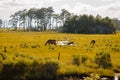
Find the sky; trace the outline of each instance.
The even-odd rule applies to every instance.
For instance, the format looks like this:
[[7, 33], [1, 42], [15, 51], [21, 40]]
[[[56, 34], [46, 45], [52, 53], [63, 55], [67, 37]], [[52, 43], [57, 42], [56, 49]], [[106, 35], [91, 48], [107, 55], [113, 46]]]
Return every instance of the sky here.
[[82, 14], [80, 15], [85, 14], [92, 15], [96, 16], [98, 14], [102, 16], [102, 17], [106, 17], [107, 16], [111, 18], [120, 18], [120, 0], [0, 0], [0, 19], [6, 20], [7, 18], [7, 20], [11, 17], [9, 16], [20, 10], [33, 8], [33, 7], [37, 8], [46, 7], [53, 7], [56, 13], [60, 13], [61, 9], [65, 9], [72, 13], [77, 14]]

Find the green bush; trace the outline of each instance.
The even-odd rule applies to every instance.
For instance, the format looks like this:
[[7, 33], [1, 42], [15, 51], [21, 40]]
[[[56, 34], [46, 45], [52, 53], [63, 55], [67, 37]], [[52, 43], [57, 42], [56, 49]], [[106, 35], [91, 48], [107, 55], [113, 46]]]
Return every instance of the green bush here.
[[39, 63], [36, 61], [34, 61], [31, 66], [31, 69], [29, 73], [28, 78], [30, 80], [56, 80], [57, 76], [57, 71], [59, 67], [58, 68], [58, 63], [56, 62], [51, 61], [49, 62], [43, 63]]
[[88, 59], [88, 57], [84, 55], [81, 56], [77, 55], [73, 55], [72, 58], [73, 56], [72, 62], [74, 65], [78, 65], [79, 66], [81, 64], [85, 64]]
[[85, 63], [88, 59], [88, 57], [84, 55], [82, 55], [81, 59], [81, 63], [84, 64], [85, 64]]
[[80, 63], [80, 56], [78, 55], [73, 55], [72, 63], [75, 65], [78, 65], [79, 67]]
[[42, 68], [43, 76], [42, 74], [43, 78], [42, 80], [45, 80], [43, 79], [48, 80], [52, 80], [56, 78], [57, 74], [58, 67], [58, 63], [52, 62], [48, 62], [42, 66], [43, 70]]
[[57, 76], [57, 71], [59, 67], [58, 63], [54, 61], [50, 60], [52, 59], [43, 60], [39, 60], [39, 61], [35, 59], [32, 58], [32, 57], [22, 54], [18, 53], [13, 56], [14, 57], [10, 59], [6, 58], [6, 55], [1, 53], [0, 54], [0, 61], [1, 59], [0, 64], [0, 80], [56, 80]]
[[1, 80], [19, 80], [17, 79], [21, 80], [25, 79], [24, 75], [25, 75], [27, 71], [27, 67], [28, 67], [26, 63], [23, 61], [24, 62], [20, 61], [16, 63], [12, 61], [6, 61], [8, 62], [4, 62], [2, 65], [1, 78]]
[[99, 52], [101, 53], [97, 53], [95, 57], [95, 63], [99, 66], [97, 67], [107, 68], [111, 68], [112, 66], [110, 55], [111, 54], [109, 54], [105, 52]]
[[116, 52], [120, 52], [120, 49], [115, 47], [114, 47], [110, 49], [112, 50], [110, 51]]
[[7, 60], [2, 63], [2, 66], [0, 72], [0, 80], [56, 80], [57, 76], [57, 71], [59, 67], [58, 68], [58, 63], [53, 61], [41, 62], [40, 62], [36, 60], [35, 60], [31, 63], [30, 64], [27, 60], [23, 60], [24, 59], [17, 61], [18, 62], [11, 60]]
[[43, 73], [41, 71], [42, 67], [41, 69], [41, 64], [37, 61], [33, 61], [33, 63], [31, 65], [30, 69], [28, 73], [28, 77], [27, 75], [28, 80], [36, 79], [36, 80], [40, 79], [40, 75]]
[[[1, 76], [1, 80], [6, 80], [13, 79], [13, 74], [10, 73], [13, 73], [12, 70], [14, 63], [12, 62], [6, 62], [2, 64]], [[7, 77], [6, 78], [6, 76], [7, 76]]]

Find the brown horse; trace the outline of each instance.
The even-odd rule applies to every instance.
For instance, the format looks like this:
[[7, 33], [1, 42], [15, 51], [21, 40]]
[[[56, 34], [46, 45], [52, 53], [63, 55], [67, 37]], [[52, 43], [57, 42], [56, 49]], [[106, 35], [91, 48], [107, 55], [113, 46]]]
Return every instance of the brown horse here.
[[45, 46], [51, 44], [56, 45], [56, 42], [58, 41], [49, 39], [45, 44]]
[[97, 42], [95, 40], [91, 40], [90, 44], [93, 45]]

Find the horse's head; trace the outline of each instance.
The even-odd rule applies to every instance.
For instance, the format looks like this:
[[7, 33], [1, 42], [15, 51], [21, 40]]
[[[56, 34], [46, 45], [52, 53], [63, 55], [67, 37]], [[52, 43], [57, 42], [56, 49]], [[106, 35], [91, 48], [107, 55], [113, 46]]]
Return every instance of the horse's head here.
[[68, 45], [75, 45], [74, 42], [69, 42]]

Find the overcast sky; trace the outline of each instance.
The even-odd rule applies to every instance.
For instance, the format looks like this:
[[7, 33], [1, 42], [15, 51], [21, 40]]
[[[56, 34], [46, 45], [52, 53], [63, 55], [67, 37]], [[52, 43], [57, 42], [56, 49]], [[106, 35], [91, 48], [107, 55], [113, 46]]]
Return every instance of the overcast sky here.
[[33, 7], [39, 8], [44, 7], [53, 7], [56, 12], [58, 12], [62, 9], [64, 9], [62, 8], [66, 9], [72, 13], [79, 14], [89, 14], [96, 15], [98, 14], [104, 17], [107, 16], [108, 16], [112, 18], [120, 18], [120, 0], [0, 0], [0, 19], [8, 19], [10, 15], [15, 13], [17, 11], [25, 9], [29, 9]]

